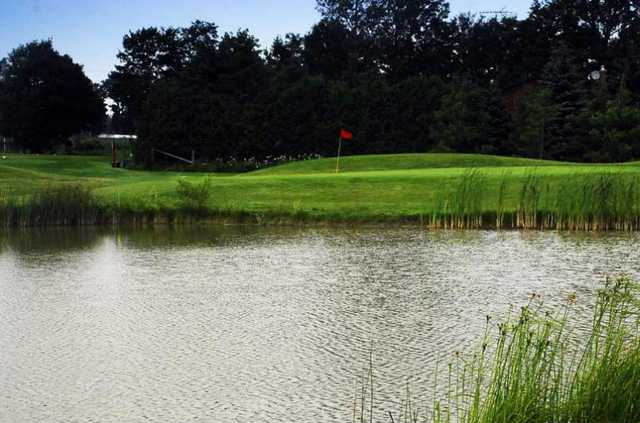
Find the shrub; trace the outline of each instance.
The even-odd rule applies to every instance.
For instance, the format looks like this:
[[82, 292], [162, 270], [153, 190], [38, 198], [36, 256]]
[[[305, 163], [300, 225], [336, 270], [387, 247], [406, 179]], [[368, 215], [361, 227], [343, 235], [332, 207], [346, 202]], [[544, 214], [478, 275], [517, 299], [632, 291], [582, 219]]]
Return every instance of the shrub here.
[[205, 179], [199, 184], [192, 183], [185, 179], [180, 179], [176, 188], [177, 194], [182, 205], [186, 208], [190, 210], [203, 211], [207, 209], [207, 205], [211, 194], [211, 182], [209, 179]]

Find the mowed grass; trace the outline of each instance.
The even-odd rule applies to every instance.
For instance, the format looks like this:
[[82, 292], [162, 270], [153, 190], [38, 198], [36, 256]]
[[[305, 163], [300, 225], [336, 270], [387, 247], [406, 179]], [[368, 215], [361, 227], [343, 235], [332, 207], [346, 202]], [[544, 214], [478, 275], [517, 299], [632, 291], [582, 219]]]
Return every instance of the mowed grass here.
[[[445, 153], [433, 154], [419, 154], [369, 155], [343, 157], [340, 161], [340, 172], [360, 172], [383, 171], [436, 169], [445, 168], [475, 168], [537, 166], [569, 165], [569, 163], [550, 161], [486, 155]], [[321, 174], [334, 174], [336, 169], [336, 158], [326, 158], [324, 159], [295, 162], [254, 172], [253, 175], [298, 175]]]
[[574, 182], [576, 190], [584, 189], [584, 179], [601, 175], [625, 175], [631, 178], [640, 177], [640, 166], [637, 162], [621, 165], [587, 165], [491, 156], [455, 154], [411, 154], [347, 157], [343, 159], [340, 174], [335, 174], [335, 160], [325, 159], [294, 163], [240, 175], [140, 171], [111, 168], [108, 157], [9, 155], [0, 162], [0, 193], [15, 198], [25, 198], [51, 186], [80, 185], [90, 188], [102, 203], [140, 210], [178, 210], [182, 207], [175, 189], [181, 177], [192, 183], [199, 183], [207, 178], [211, 180], [211, 195], [208, 206], [212, 212], [223, 214], [244, 214], [274, 216], [303, 216], [308, 219], [357, 221], [420, 220], [452, 208], [452, 199], [460, 196], [461, 186], [473, 171], [478, 179], [471, 189], [479, 212], [515, 213], [522, 202], [522, 186], [534, 175], [540, 189], [556, 192], [561, 188], [570, 191]]

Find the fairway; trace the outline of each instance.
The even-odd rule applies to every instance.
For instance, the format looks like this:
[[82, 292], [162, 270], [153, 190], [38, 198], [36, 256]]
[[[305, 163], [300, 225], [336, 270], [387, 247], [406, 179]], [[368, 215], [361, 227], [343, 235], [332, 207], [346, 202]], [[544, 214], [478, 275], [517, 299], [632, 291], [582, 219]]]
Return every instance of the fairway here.
[[89, 187], [103, 203], [113, 205], [126, 204], [134, 210], [179, 210], [181, 206], [175, 189], [181, 177], [195, 184], [210, 178], [212, 189], [208, 206], [212, 212], [225, 215], [241, 214], [290, 217], [302, 216], [306, 219], [353, 221], [387, 221], [422, 218], [442, 210], [444, 202], [461, 189], [461, 182], [473, 175], [478, 180], [473, 190], [480, 203], [473, 206], [484, 212], [496, 212], [496, 203], [498, 196], [504, 212], [514, 212], [521, 200], [522, 183], [534, 176], [542, 188], [550, 192], [561, 186], [570, 190], [574, 182], [577, 190], [585, 178], [601, 175], [617, 175], [640, 176], [640, 166], [636, 163], [604, 165], [577, 164], [492, 156], [456, 154], [409, 154], [403, 155], [344, 157], [341, 174], [335, 174], [335, 159], [323, 159], [293, 163], [244, 174], [218, 174], [138, 171], [111, 168], [108, 157], [9, 155], [0, 162], [0, 189], [5, 197], [23, 198], [51, 186], [80, 184]]

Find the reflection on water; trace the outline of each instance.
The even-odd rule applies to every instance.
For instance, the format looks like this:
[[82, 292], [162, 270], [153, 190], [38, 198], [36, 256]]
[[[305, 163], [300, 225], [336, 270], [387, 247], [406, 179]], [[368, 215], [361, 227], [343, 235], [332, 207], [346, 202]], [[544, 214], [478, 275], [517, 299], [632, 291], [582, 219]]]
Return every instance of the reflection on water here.
[[97, 229], [20, 231], [0, 238], [0, 422], [42, 421], [159, 422], [188, 421], [349, 421], [353, 384], [367, 359], [370, 340], [374, 340], [377, 389], [382, 409], [398, 409], [393, 399], [401, 397], [408, 380], [419, 398], [428, 398], [435, 360], [476, 344], [487, 314], [498, 315], [527, 300], [528, 293], [537, 292], [550, 302], [559, 304], [571, 292], [576, 292], [585, 313], [595, 285], [607, 274], [623, 272], [640, 277], [639, 234], [568, 234], [532, 232], [425, 232], [414, 229], [298, 229], [241, 227], [187, 228], [111, 232]]
[[73, 250], [83, 250], [93, 248], [98, 244], [102, 234], [109, 233], [104, 230], [99, 230], [95, 228], [79, 228], [75, 229], [50, 227], [52, 228], [29, 229], [25, 230], [18, 229], [10, 231], [4, 234], [0, 233], [0, 253], [9, 248], [22, 255], [38, 255], [44, 253], [53, 253], [58, 252], [63, 254]]

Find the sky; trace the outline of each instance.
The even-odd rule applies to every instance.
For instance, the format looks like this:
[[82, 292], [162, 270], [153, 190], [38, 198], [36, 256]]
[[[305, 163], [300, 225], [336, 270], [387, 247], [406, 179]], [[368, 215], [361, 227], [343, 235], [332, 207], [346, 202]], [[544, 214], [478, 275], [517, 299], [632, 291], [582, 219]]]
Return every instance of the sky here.
[[[121, 46], [122, 38], [128, 31], [150, 26], [187, 26], [196, 19], [215, 22], [223, 32], [247, 28], [260, 40], [263, 48], [268, 47], [276, 36], [291, 32], [305, 34], [320, 18], [315, 8], [316, 0], [0, 0], [0, 57], [4, 57], [16, 46], [37, 39], [52, 39], [55, 48], [61, 53], [70, 55], [76, 62], [83, 65], [86, 73], [95, 83], [105, 79], [116, 63], [116, 55]], [[452, 14], [503, 9], [525, 17], [532, 0], [450, 0]]]

